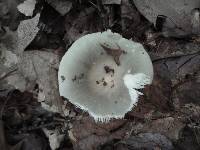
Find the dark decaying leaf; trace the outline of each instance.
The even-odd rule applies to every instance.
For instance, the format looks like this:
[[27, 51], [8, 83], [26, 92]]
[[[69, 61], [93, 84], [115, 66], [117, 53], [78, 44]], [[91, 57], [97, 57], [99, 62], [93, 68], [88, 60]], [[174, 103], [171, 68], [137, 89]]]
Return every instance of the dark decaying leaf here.
[[[49, 149], [48, 143], [44, 136], [45, 135], [34, 133], [28, 133], [26, 134], [20, 134], [8, 135], [10, 143], [12, 143], [12, 144], [14, 148], [9, 149], [11, 150], [45, 150]], [[15, 147], [19, 145], [20, 143], [21, 147], [16, 149]]]
[[1, 149], [4, 150], [8, 149], [9, 145], [8, 147], [7, 142], [5, 138], [4, 126], [4, 122], [2, 121], [0, 121], [0, 141]]
[[[174, 103], [174, 107], [178, 108], [179, 106], [184, 104], [187, 103], [195, 103], [200, 104], [197, 100], [199, 96], [199, 91], [198, 93], [200, 86], [199, 82], [200, 74], [200, 55], [197, 51], [197, 53], [189, 55], [183, 56], [173, 57], [159, 60], [154, 63], [154, 64], [159, 66], [159, 69], [163, 68], [167, 71], [163, 72], [170, 81], [171, 83], [170, 89], [171, 87], [171, 91], [168, 96], [169, 102], [170, 102]], [[155, 67], [155, 71], [156, 73], [156, 69]], [[166, 88], [167, 90], [167, 86], [165, 86]]]
[[10, 91], [6, 97], [0, 97], [0, 117], [4, 119], [5, 123], [10, 126], [14, 126], [19, 124], [23, 122], [22, 121], [29, 119], [31, 116], [32, 111], [36, 108], [39, 104], [35, 98], [33, 98], [33, 94], [28, 92], [21, 93], [19, 90], [12, 90], [14, 91]]
[[167, 118], [161, 118], [151, 122], [145, 124], [143, 127], [142, 131], [145, 132], [160, 133], [164, 135], [171, 140], [174, 141], [178, 140], [180, 137], [181, 130], [186, 126], [177, 118], [169, 117], [165, 117]]
[[40, 29], [40, 31], [42, 31], [49, 34], [47, 35], [50, 36], [52, 34], [57, 34], [57, 36], [61, 36], [62, 35], [63, 37], [64, 31], [64, 19], [65, 17], [60, 15], [51, 5], [47, 4], [46, 4], [42, 7], [44, 7], [42, 12], [41, 13], [40, 21], [38, 26]]
[[133, 30], [134, 33], [134, 30], [132, 29], [136, 28], [137, 28], [137, 27], [141, 21], [141, 19], [140, 15], [135, 6], [131, 4], [129, 0], [122, 0], [121, 9], [121, 15], [122, 25], [122, 29], [123, 33], [132, 30]]
[[125, 140], [125, 142], [129, 150], [142, 149], [151, 150], [156, 149], [161, 150], [159, 149], [166, 150], [173, 150], [174, 148], [171, 142], [171, 141], [161, 134], [157, 133], [142, 133], [136, 136], [133, 136]]
[[159, 63], [161, 64], [155, 64], [154, 62], [154, 79], [152, 85], [148, 86], [147, 87], [145, 90], [146, 97], [148, 100], [150, 102], [158, 109], [161, 111], [166, 111], [171, 109], [170, 102], [170, 98], [172, 90], [171, 86], [172, 86], [171, 80], [170, 77], [169, 70], [164, 66], [166, 65]]
[[[10, 92], [8, 96], [6, 97], [1, 97], [0, 100], [0, 111], [1, 117], [4, 121], [0, 121], [0, 128], [1, 132], [0, 137], [1, 148], [5, 147], [6, 148], [2, 150], [48, 150], [49, 148], [48, 141], [45, 136], [42, 130], [41, 129], [45, 127], [51, 128], [55, 128], [56, 125], [59, 126], [61, 125], [61, 121], [60, 124], [58, 119], [56, 122], [56, 114], [55, 116], [50, 112], [48, 112], [41, 108], [41, 107], [37, 101], [38, 100], [34, 98], [32, 93], [27, 92], [23, 92], [23, 93], [17, 90], [13, 90], [15, 91]], [[5, 136], [4, 134], [4, 130], [6, 134]], [[5, 137], [2, 136], [4, 135]]]
[[67, 16], [66, 14], [65, 23], [65, 27], [67, 31], [67, 32], [65, 35], [65, 40], [69, 42], [67, 43], [69, 45], [76, 40], [82, 36], [86, 34], [95, 32], [102, 31], [102, 24], [100, 18], [99, 18], [97, 13], [95, 9], [96, 8], [90, 7], [86, 9], [84, 9], [80, 11], [79, 10], [70, 12]]
[[20, 0], [6, 0], [5, 2], [5, 0], [0, 2], [0, 19], [2, 23], [3, 26], [8, 26], [11, 30], [15, 30], [17, 27], [19, 23], [19, 18], [18, 20], [19, 14], [19, 13], [17, 9], [17, 6], [20, 2]]
[[71, 10], [72, 6], [72, 2], [71, 1], [61, 0], [53, 1], [55, 0], [47, 0], [48, 3], [53, 7], [55, 7], [53, 8], [57, 11], [63, 16], [69, 12]]
[[[48, 147], [47, 143], [44, 138], [39, 135], [35, 134], [29, 134], [9, 135], [8, 133], [6, 137], [5, 133], [4, 122], [2, 121], [0, 121], [0, 142], [1, 150], [46, 150]], [[9, 138], [9, 140], [6, 139]]]
[[38, 25], [38, 27], [40, 30], [31, 44], [26, 48], [31, 50], [34, 49], [38, 49], [45, 48], [52, 49], [56, 49], [59, 47], [63, 47], [63, 36], [65, 31], [64, 24], [64, 19], [65, 17], [60, 15], [53, 7], [46, 3], [45, 4], [43, 7], [43, 11], [41, 12], [41, 16]]
[[200, 137], [199, 131], [195, 131], [189, 128], [184, 128], [184, 130], [183, 130], [181, 138], [176, 142], [176, 147], [177, 149], [186, 150], [199, 150], [200, 147], [199, 142], [199, 135]]

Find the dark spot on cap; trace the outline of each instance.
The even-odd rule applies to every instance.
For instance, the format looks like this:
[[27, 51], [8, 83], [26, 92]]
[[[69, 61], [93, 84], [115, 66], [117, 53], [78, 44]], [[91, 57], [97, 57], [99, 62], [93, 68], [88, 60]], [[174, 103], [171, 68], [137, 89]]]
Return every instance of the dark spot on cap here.
[[108, 73], [112, 72], [114, 75], [114, 69], [113, 69], [110, 67], [106, 65], [105, 67], [104, 65], [104, 71], [105, 69], [106, 73]]
[[103, 86], [107, 86], [107, 82], [104, 81], [103, 84]]
[[77, 77], [76, 76], [76, 74], [72, 80], [73, 82], [76, 81]]
[[82, 73], [78, 75], [76, 77], [76, 74], [72, 80], [73, 82], [77, 80], [79, 81], [80, 80], [84, 77], [84, 73]]
[[62, 82], [64, 82], [65, 78], [65, 76], [61, 75]]
[[99, 84], [99, 81], [96, 81], [96, 84]]
[[81, 73], [80, 78], [83, 78], [84, 77], [84, 73]]
[[127, 52], [123, 50], [122, 53], [123, 54], [127, 54]]

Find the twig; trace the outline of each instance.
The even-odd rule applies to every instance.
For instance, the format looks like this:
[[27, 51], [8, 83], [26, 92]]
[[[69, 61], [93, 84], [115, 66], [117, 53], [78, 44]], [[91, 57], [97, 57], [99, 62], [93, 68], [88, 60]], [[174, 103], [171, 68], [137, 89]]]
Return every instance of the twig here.
[[[177, 58], [185, 56], [187, 56], [196, 55], [194, 56], [200, 55], [200, 51], [190, 54], [185, 54], [177, 55], [162, 57], [156, 58], [152, 60], [153, 63], [167, 59], [173, 58]], [[152, 52], [152, 54], [153, 54], [153, 53]]]

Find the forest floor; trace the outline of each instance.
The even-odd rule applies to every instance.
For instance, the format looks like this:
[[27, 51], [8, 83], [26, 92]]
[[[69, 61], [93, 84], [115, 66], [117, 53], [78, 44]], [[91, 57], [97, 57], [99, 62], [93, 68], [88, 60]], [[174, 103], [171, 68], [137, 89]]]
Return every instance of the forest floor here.
[[[0, 150], [46, 150], [51, 149], [56, 150], [138, 150], [142, 149], [153, 150], [169, 149], [186, 150], [200, 150], [200, 39], [198, 36], [172, 37], [163, 36], [162, 31], [158, 31], [153, 24], [148, 21], [137, 9], [133, 2], [129, 0], [123, 0], [118, 4], [112, 4], [99, 3], [99, 1], [92, 0], [81, 1], [83, 0], [68, 1], [38, 0], [32, 15], [28, 17], [18, 11], [17, 6], [24, 0], [7, 0], [0, 3]], [[121, 34], [124, 38], [131, 39], [142, 44], [152, 59], [154, 70], [154, 79], [152, 84], [144, 89], [144, 96], [141, 96], [136, 107], [125, 115], [125, 119], [114, 119], [107, 123], [97, 123], [85, 112], [75, 106], [59, 95], [57, 77], [59, 63], [63, 55], [76, 39], [89, 33], [100, 32], [110, 29], [114, 32]]]

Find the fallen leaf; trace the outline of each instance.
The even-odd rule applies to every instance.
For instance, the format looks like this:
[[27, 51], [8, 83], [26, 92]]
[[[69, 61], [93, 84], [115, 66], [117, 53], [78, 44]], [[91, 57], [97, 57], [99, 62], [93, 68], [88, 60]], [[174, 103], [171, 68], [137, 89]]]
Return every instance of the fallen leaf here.
[[72, 2], [71, 1], [61, 0], [53, 1], [55, 0], [47, 0], [48, 3], [57, 11], [63, 16], [67, 14], [72, 8]]
[[75, 150], [77, 149], [81, 149], [86, 150], [84, 149], [91, 150], [95, 149], [98, 147], [114, 139], [121, 139], [127, 136], [128, 133], [131, 125], [124, 120], [114, 120], [108, 123], [95, 123], [95, 121], [90, 117], [84, 117], [83, 119], [75, 121], [72, 128], [73, 139], [77, 139], [73, 141], [72, 142]]
[[160, 63], [154, 63], [154, 77], [153, 81], [151, 85], [146, 87], [144, 90], [145, 90], [146, 99], [148, 100], [145, 100], [149, 102], [153, 105], [157, 107], [156, 108], [162, 112], [169, 111], [171, 108], [170, 102], [170, 98], [172, 91], [172, 84], [171, 82], [169, 70], [166, 68], [164, 64]]
[[28, 80], [29, 84], [27, 88], [32, 89], [34, 88], [35, 84], [39, 84], [39, 88], [38, 101], [41, 102], [44, 107], [54, 112], [61, 112], [62, 114], [62, 106], [63, 102], [60, 96], [58, 91], [57, 70], [59, 62], [59, 56], [51, 52], [41, 51], [33, 50], [35, 51], [27, 51], [22, 54], [18, 65], [20, 71], [24, 78]]
[[22, 21], [22, 23], [21, 21], [17, 30], [17, 42], [16, 40], [17, 49], [16, 49], [18, 54], [23, 52], [28, 45], [30, 44], [37, 34], [39, 30], [38, 26], [37, 28], [38, 22], [39, 22], [40, 14], [37, 14], [34, 18]]
[[[131, 30], [135, 28], [137, 28], [137, 27], [139, 24], [141, 20], [140, 17], [140, 15], [136, 8], [131, 4], [129, 0], [122, 0], [121, 9], [121, 13], [122, 27], [123, 35], [125, 32], [129, 32], [129, 33], [126, 34], [130, 34], [130, 31]], [[132, 35], [133, 33], [134, 35], [134, 30], [133, 31]]]
[[178, 140], [180, 135], [181, 131], [185, 126], [181, 121], [181, 120], [173, 118], [174, 117], [168, 117], [159, 119], [155, 120], [150, 123], [146, 124], [148, 123], [145, 124], [143, 129], [142, 130], [143, 132], [147, 132], [160, 133], [164, 135], [169, 138], [169, 139], [174, 141]]
[[1, 24], [4, 26], [10, 27], [8, 28], [12, 30], [16, 30], [16, 29], [19, 23], [19, 13], [17, 9], [17, 5], [21, 2], [18, 0], [8, 0], [4, 1], [1, 1], [0, 6], [0, 10], [1, 10], [0, 12]]
[[0, 143], [2, 150], [7, 150], [9, 146], [7, 144], [5, 137], [4, 129], [4, 125], [3, 121], [0, 121]]
[[32, 16], [33, 14], [34, 8], [35, 10], [36, 0], [25, 0], [25, 1], [17, 6], [17, 9], [22, 13], [27, 16]]
[[1, 150], [21, 150], [22, 148], [22, 142], [20, 142], [17, 144], [13, 146], [8, 144], [6, 138], [5, 132], [4, 123], [1, 119], [0, 121], [0, 140]]
[[154, 150], [159, 150], [163, 149], [168, 150], [172, 150], [174, 149], [174, 145], [173, 147], [172, 142], [163, 135], [158, 133], [141, 133], [136, 136], [131, 136], [130, 138], [126, 139], [123, 141], [127, 146], [129, 150], [141, 149]]
[[[152, 1], [144, 0], [143, 1], [139, 0], [134, 0], [134, 2], [139, 11], [152, 23], [156, 26], [156, 22], [157, 23], [162, 20], [163, 31], [163, 35], [165, 36], [182, 37], [188, 35], [189, 35], [193, 32], [193, 28], [196, 27], [192, 24], [196, 21], [192, 21], [192, 20], [196, 19], [191, 17], [195, 17], [195, 14], [191, 15], [193, 10], [195, 10], [196, 6], [200, 6], [199, 0], [185, 0], [187, 1], [181, 0], [177, 0], [176, 2], [172, 1], [163, 2], [162, 0], [156, 0]], [[198, 34], [200, 33], [196, 33], [194, 34]]]
[[18, 89], [19, 89], [22, 91], [24, 91], [26, 87], [26, 82], [24, 78], [22, 76], [18, 71], [18, 67], [17, 65], [19, 61], [19, 60], [18, 56], [14, 53], [13, 52], [9, 47], [9, 49], [2, 43], [0, 43], [0, 54], [1, 52], [0, 59], [0, 89], [3, 91], [8, 91], [15, 88]]
[[65, 22], [65, 27], [68, 32], [65, 35], [65, 41], [69, 42], [67, 44], [69, 45], [76, 40], [84, 35], [88, 34], [89, 33], [98, 32], [96, 31], [101, 31], [102, 27], [101, 21], [102, 20], [98, 19], [98, 15], [97, 15], [95, 10], [93, 7], [89, 7], [89, 8], [81, 10], [80, 12], [73, 12], [66, 15]]

